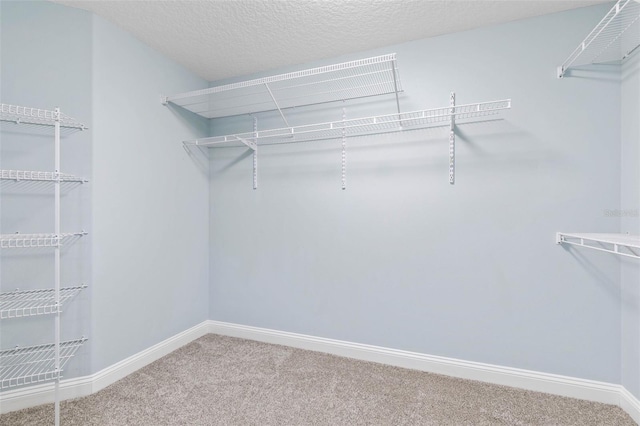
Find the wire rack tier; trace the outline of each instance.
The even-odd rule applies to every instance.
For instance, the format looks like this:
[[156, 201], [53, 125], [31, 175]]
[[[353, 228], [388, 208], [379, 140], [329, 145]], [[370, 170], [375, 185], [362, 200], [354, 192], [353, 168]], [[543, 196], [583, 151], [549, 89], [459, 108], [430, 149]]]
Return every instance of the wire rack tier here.
[[54, 126], [59, 119], [61, 128], [83, 130], [87, 127], [75, 119], [62, 113], [51, 110], [40, 109], [6, 104], [2, 103], [0, 106], [0, 121], [6, 122], [10, 122], [18, 124], [24, 124], [48, 126]]
[[268, 111], [281, 110], [296, 107], [388, 94], [397, 94], [402, 91], [395, 54], [389, 54], [380, 56], [250, 80], [164, 97], [163, 103], [172, 103], [207, 118], [217, 118]]
[[[50, 314], [58, 312], [57, 306], [55, 302], [55, 289], [36, 289], [34, 290], [16, 290], [8, 292], [0, 293], [0, 319], [20, 318], [21, 317]], [[75, 296], [88, 286], [82, 284], [81, 286], [65, 287], [60, 289], [59, 299], [61, 305]]]
[[624, 60], [640, 46], [640, 0], [618, 0], [614, 6], [578, 46], [558, 69], [558, 77], [563, 77], [570, 68], [595, 63], [603, 63]]
[[640, 259], [640, 235], [603, 233], [566, 233], [558, 232], [556, 235], [556, 244], [568, 244], [606, 252], [613, 253], [618, 255]]
[[69, 174], [41, 171], [10, 170], [0, 170], [0, 180], [13, 181], [28, 181], [51, 182], [73, 182], [84, 183], [88, 181], [83, 178]]
[[57, 247], [63, 244], [64, 240], [87, 235], [87, 232], [79, 231], [81, 232], [53, 234], [4, 234], [0, 235], [0, 249], [21, 248]]
[[83, 337], [79, 339], [62, 342], [60, 344], [60, 372], [55, 369], [55, 344], [49, 344], [27, 347], [19, 347], [0, 351], [0, 389], [5, 389], [13, 387], [38, 383], [53, 380], [59, 377], [63, 368], [87, 339]]
[[349, 137], [377, 134], [432, 127], [448, 126], [453, 116], [458, 124], [464, 124], [464, 119], [474, 119], [493, 116], [511, 107], [511, 99], [446, 107], [395, 114], [383, 115], [315, 124], [211, 137], [185, 141], [184, 145], [194, 145], [210, 147], [243, 147], [257, 144], [284, 143], [341, 138], [345, 135]]

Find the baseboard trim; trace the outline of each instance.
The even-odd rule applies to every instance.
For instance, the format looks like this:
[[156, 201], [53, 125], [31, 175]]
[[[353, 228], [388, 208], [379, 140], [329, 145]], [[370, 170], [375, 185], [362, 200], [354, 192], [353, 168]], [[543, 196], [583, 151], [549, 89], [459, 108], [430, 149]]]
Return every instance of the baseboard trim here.
[[640, 424], [640, 400], [632, 394], [625, 388], [621, 386], [620, 395], [620, 407], [629, 414], [636, 423]]
[[[89, 395], [102, 389], [198, 338], [210, 333], [282, 345], [400, 367], [548, 393], [610, 404], [619, 405], [640, 425], [640, 401], [622, 386], [608, 383], [456, 359], [306, 335], [210, 320], [201, 323], [100, 371], [92, 375], [62, 380], [60, 386], [61, 400], [70, 399]], [[54, 400], [53, 383], [0, 392], [0, 414], [51, 402]]]
[[615, 384], [526, 370], [443, 357], [331, 339], [216, 321], [209, 321], [209, 329], [211, 333], [288, 346], [406, 368], [519, 388], [621, 406], [638, 422], [632, 411], [635, 405], [631, 394], [626, 391], [625, 404], [622, 403], [622, 387]]
[[[92, 375], [69, 379], [63, 379], [60, 383], [60, 398], [63, 400], [87, 396], [100, 390], [196, 339], [208, 333], [210, 326], [206, 320], [197, 325], [110, 366]], [[0, 393], [0, 414], [6, 413], [43, 404], [54, 402], [54, 383], [47, 383], [13, 390], [5, 391]]]
[[92, 377], [93, 385], [92, 394], [110, 385], [132, 373], [189, 343], [203, 336], [208, 333], [210, 327], [207, 320], [197, 325], [163, 341], [155, 345], [106, 368], [96, 373]]

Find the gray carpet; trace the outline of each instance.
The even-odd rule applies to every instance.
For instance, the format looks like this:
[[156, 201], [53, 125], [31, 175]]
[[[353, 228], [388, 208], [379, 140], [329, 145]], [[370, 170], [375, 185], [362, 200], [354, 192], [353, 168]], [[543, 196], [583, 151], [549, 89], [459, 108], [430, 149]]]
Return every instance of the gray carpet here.
[[[207, 335], [178, 350], [91, 396], [62, 403], [61, 417], [63, 425], [261, 425], [588, 425], [635, 425], [631, 418], [618, 407], [392, 367], [291, 348], [214, 335]], [[0, 416], [0, 425], [50, 425], [53, 419], [53, 405], [46, 405]]]

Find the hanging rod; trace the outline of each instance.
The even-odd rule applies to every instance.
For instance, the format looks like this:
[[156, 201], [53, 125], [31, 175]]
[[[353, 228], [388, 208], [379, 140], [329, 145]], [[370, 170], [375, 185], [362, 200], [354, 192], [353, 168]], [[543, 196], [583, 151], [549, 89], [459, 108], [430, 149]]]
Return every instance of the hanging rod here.
[[640, 235], [620, 234], [596, 233], [566, 233], [558, 232], [556, 235], [556, 244], [566, 244], [575, 245], [586, 248], [615, 254], [627, 257], [640, 259]]
[[80, 123], [73, 118], [62, 113], [57, 117], [56, 111], [11, 105], [2, 103], [0, 106], [0, 121], [6, 122], [10, 122], [18, 124], [24, 124], [48, 126], [54, 126], [59, 119], [61, 128], [83, 130], [88, 129], [85, 125]]
[[583, 65], [624, 60], [640, 46], [640, 0], [618, 0], [612, 8], [605, 16], [569, 56], [557, 71], [558, 78], [564, 77], [570, 68]]
[[322, 139], [340, 139], [343, 135], [343, 129], [348, 137], [354, 137], [366, 135], [449, 125], [451, 117], [455, 117], [456, 121], [468, 119], [495, 115], [502, 111], [511, 107], [511, 99], [452, 106], [395, 114], [382, 115], [338, 121], [244, 133], [203, 138], [183, 142], [186, 146], [193, 145], [211, 147], [234, 147], [247, 146], [241, 140], [252, 141], [258, 144], [273, 142], [301, 142]]
[[385, 55], [276, 75], [255, 79], [178, 94], [161, 98], [162, 104], [172, 103], [207, 118], [216, 118], [278, 110], [286, 123], [286, 119], [282, 111], [291, 108], [390, 94], [396, 94], [396, 103], [399, 109], [398, 95], [402, 90], [395, 53]]

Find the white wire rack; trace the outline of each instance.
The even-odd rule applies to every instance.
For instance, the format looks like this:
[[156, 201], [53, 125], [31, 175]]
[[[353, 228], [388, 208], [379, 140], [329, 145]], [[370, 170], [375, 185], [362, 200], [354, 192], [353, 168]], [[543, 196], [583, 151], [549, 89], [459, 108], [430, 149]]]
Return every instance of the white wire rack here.
[[163, 103], [172, 103], [207, 118], [216, 118], [267, 111], [279, 110], [282, 115], [282, 110], [290, 108], [388, 94], [395, 94], [399, 109], [397, 94], [402, 91], [395, 54], [380, 56], [250, 80], [169, 96], [162, 98]]
[[65, 239], [87, 235], [87, 232], [82, 231], [80, 232], [71, 233], [49, 234], [4, 234], [0, 235], [0, 249], [21, 248], [60, 247]]
[[578, 46], [558, 69], [558, 77], [562, 78], [571, 67], [596, 63], [601, 63], [624, 60], [640, 46], [640, 0], [618, 0], [614, 6]]
[[[49, 126], [55, 126], [57, 117], [56, 111], [25, 107], [7, 104], [0, 104], [0, 121], [11, 122], [18, 124], [25, 124]], [[87, 128], [84, 125], [73, 118], [59, 112], [59, 122], [61, 128], [83, 130]]]
[[613, 253], [618, 255], [640, 259], [640, 235], [600, 233], [566, 233], [558, 232], [556, 235], [556, 244], [568, 244], [606, 252]]
[[338, 139], [344, 136], [351, 137], [402, 131], [406, 130], [432, 127], [449, 126], [451, 117], [455, 117], [456, 125], [464, 124], [466, 120], [497, 115], [502, 111], [511, 107], [511, 99], [446, 107], [395, 114], [383, 115], [338, 121], [291, 127], [203, 138], [184, 142], [185, 145], [194, 145], [210, 147], [239, 147], [248, 146], [252, 148], [261, 144], [301, 142], [315, 140]]
[[21, 347], [0, 351], [0, 389], [5, 389], [13, 387], [53, 380], [57, 379], [61, 374], [63, 368], [87, 339], [83, 337], [79, 339], [62, 342], [60, 343], [59, 366], [59, 371], [55, 367], [55, 344], [50, 344], [27, 347]]
[[19, 181], [29, 181], [52, 182], [75, 182], [84, 183], [88, 181], [86, 179], [69, 174], [51, 172], [39, 171], [8, 170], [7, 170], [0, 170], [0, 180]]
[[[0, 319], [20, 318], [21, 317], [50, 314], [58, 312], [57, 306], [55, 302], [55, 289], [36, 289], [34, 290], [16, 290], [8, 292], [0, 293]], [[61, 305], [78, 294], [81, 291], [88, 287], [85, 285], [61, 288], [59, 296]]]

